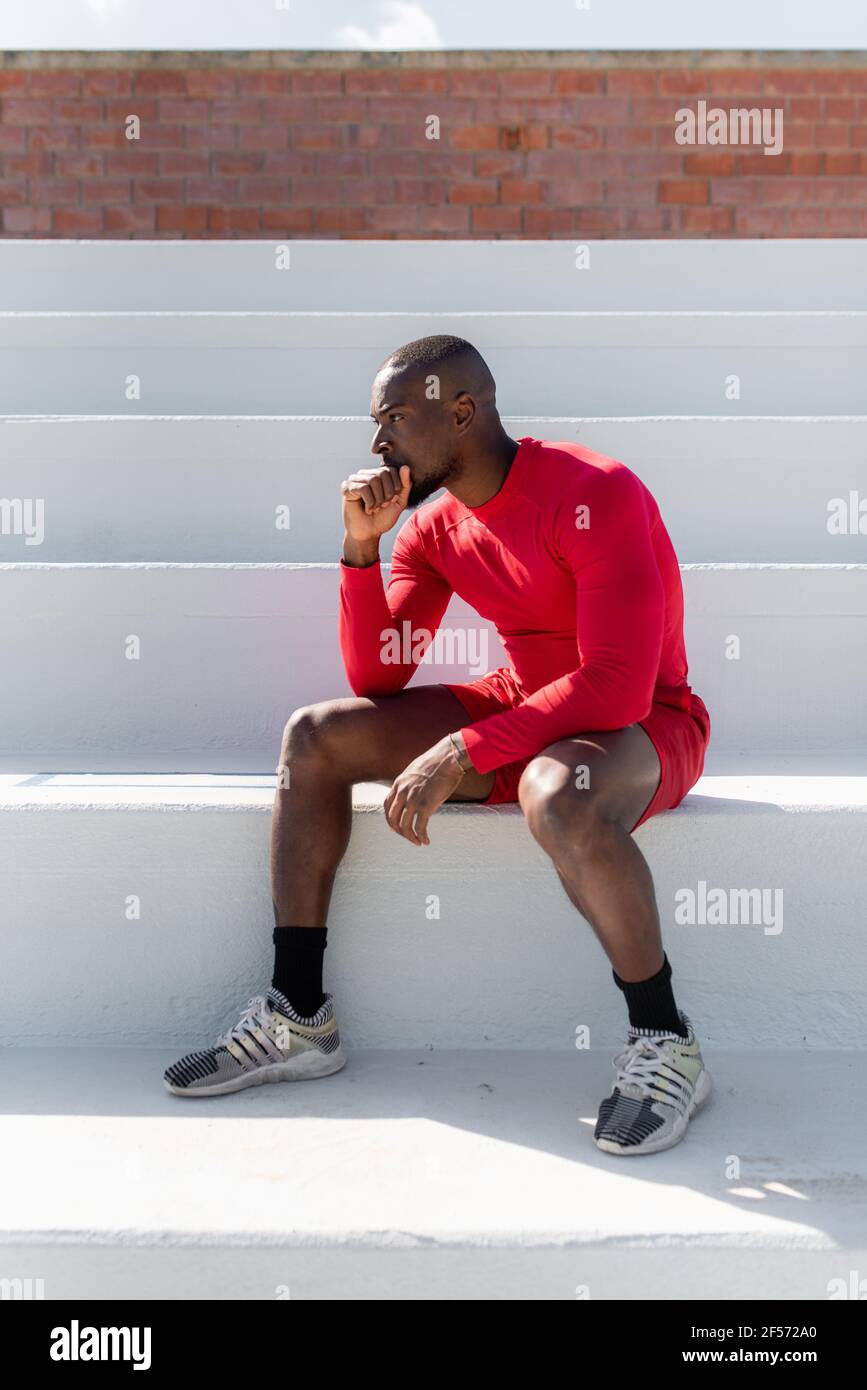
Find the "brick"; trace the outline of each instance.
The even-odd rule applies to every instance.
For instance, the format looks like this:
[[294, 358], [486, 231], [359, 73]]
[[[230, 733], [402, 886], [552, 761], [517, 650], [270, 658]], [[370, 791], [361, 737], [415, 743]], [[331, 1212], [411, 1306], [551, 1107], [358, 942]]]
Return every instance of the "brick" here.
[[675, 69], [677, 70], [664, 70], [659, 73], [658, 89], [661, 95], [666, 96], [684, 97], [691, 96], [709, 96], [711, 90], [706, 71], [700, 70]]
[[656, 200], [657, 180], [650, 178], [641, 178], [631, 177], [623, 179], [613, 178], [607, 181], [605, 193], [605, 203], [611, 205], [635, 205], [652, 206]]
[[81, 96], [116, 97], [132, 94], [132, 73], [127, 71], [100, 69], [84, 70], [81, 77]]
[[[223, 204], [229, 204], [237, 200], [239, 189], [239, 180], [233, 177], [210, 176], [204, 177], [192, 176], [186, 179], [186, 197], [193, 202], [206, 203], [217, 202]], [[169, 193], [154, 195], [159, 201], [182, 200], [182, 196]]]
[[399, 232], [414, 230], [417, 226], [417, 209], [413, 207], [397, 206], [370, 206], [365, 209], [365, 225], [369, 230]]
[[582, 71], [557, 70], [554, 75], [553, 87], [554, 93], [567, 94], [603, 94], [606, 89], [606, 76], [602, 73]]
[[28, 132], [28, 142], [30, 150], [78, 150], [81, 145], [81, 132], [74, 125], [64, 127], [39, 127]]
[[187, 93], [187, 73], [182, 70], [149, 70], [145, 69], [135, 71], [133, 77], [133, 90], [134, 94], [151, 95], [166, 95], [170, 94], [183, 95]]
[[[27, 131], [25, 127], [13, 127], [0, 124], [0, 152], [7, 151], [24, 151], [27, 147]], [[35, 144], [32, 148], [36, 148]]]
[[399, 203], [410, 203], [436, 205], [446, 201], [448, 192], [448, 183], [443, 179], [434, 179], [412, 178], [395, 180], [394, 200]]
[[[654, 129], [649, 126], [628, 126], [606, 126], [604, 133], [606, 147], [617, 149], [650, 149], [654, 147]], [[673, 137], [674, 126], [672, 122], [670, 135], [672, 146], [679, 149], [681, 147], [675, 147]]]
[[604, 233], [615, 233], [626, 228], [628, 209], [588, 208], [576, 210], [575, 221], [577, 232], [604, 234]]
[[497, 202], [497, 185], [495, 181], [478, 179], [461, 182], [456, 182], [449, 189], [449, 202], [471, 205], [477, 205], [486, 203], [491, 204]]
[[[386, 130], [382, 125], [370, 122], [361, 123], [348, 125], [346, 130], [347, 146], [351, 148], [368, 149], [379, 148], [386, 144]], [[430, 143], [425, 141], [425, 147]]]
[[[287, 150], [289, 143], [289, 129], [287, 125], [270, 123], [266, 125], [244, 126], [237, 129], [238, 145], [241, 150]], [[233, 149], [235, 144], [231, 141], [224, 148]], [[234, 127], [226, 127], [227, 131], [234, 133]]]
[[[423, 95], [441, 95], [450, 93], [450, 73], [446, 70], [421, 70], [400, 72], [399, 90], [400, 94]], [[466, 95], [476, 95], [475, 91], [466, 93]]]
[[28, 206], [5, 206], [2, 210], [2, 224], [5, 232], [15, 235], [37, 235], [46, 234], [51, 231], [52, 217], [50, 208], [35, 208]]
[[398, 95], [401, 90], [401, 72], [397, 70], [381, 69], [364, 69], [355, 71], [349, 70], [344, 73], [344, 90], [350, 95], [360, 94], [365, 95]]
[[[222, 152], [214, 155], [211, 170], [214, 175], [256, 174], [264, 171], [264, 152]], [[205, 161], [205, 168], [188, 169], [179, 167], [174, 172], [183, 173], [207, 173], [207, 155], [200, 156], [181, 154], [168, 156], [164, 158], [177, 160], [190, 159]]]
[[28, 201], [28, 184], [26, 178], [14, 179], [0, 179], [0, 204], [5, 206], [13, 204], [22, 204]]
[[32, 96], [36, 97], [45, 96], [68, 97], [79, 97], [81, 86], [81, 74], [73, 70], [63, 69], [48, 69], [40, 71], [32, 71], [29, 89]]
[[209, 103], [206, 99], [192, 99], [171, 97], [162, 99], [152, 104], [158, 108], [155, 118], [168, 124], [176, 122], [181, 123], [206, 123], [210, 120]]
[[470, 223], [470, 209], [466, 206], [446, 204], [439, 207], [423, 207], [419, 209], [418, 224], [420, 229], [427, 232], [439, 231], [458, 236], [467, 234]]
[[365, 120], [369, 113], [369, 103], [361, 98], [333, 98], [317, 99], [313, 110], [317, 122], [345, 124], [349, 122], [356, 122]]
[[100, 99], [82, 100], [72, 100], [64, 98], [56, 98], [51, 102], [52, 120], [58, 123], [90, 123], [101, 121], [104, 117], [104, 104]]
[[52, 232], [62, 236], [71, 236], [90, 235], [103, 231], [103, 210], [84, 210], [76, 208], [54, 208], [52, 212]]
[[603, 186], [601, 180], [579, 179], [566, 179], [559, 178], [550, 180], [547, 187], [548, 201], [561, 205], [578, 205], [603, 202]]
[[110, 203], [115, 204], [127, 203], [131, 201], [131, 179], [117, 178], [86, 179], [81, 181], [81, 205], [97, 204], [103, 206]]
[[285, 174], [291, 177], [312, 177], [321, 172], [318, 168], [318, 163], [324, 156], [291, 152], [272, 151], [264, 153], [264, 167], [263, 172], [267, 174]]
[[684, 179], [682, 180], [661, 180], [658, 186], [657, 200], [661, 203], [688, 204], [695, 205], [708, 203], [709, 186], [706, 180], [696, 179]]
[[731, 233], [734, 229], [734, 209], [730, 207], [684, 207], [679, 209], [680, 230], [689, 234], [711, 234], [718, 235]]
[[729, 176], [734, 172], [735, 158], [732, 153], [691, 153], [685, 155], [684, 160], [683, 172], [687, 175], [716, 175]]
[[815, 132], [815, 144], [821, 149], [844, 147], [850, 145], [850, 127], [843, 124], [832, 124], [824, 123], [816, 125]]
[[735, 224], [737, 233], [747, 236], [779, 236], [786, 230], [789, 215], [788, 210], [773, 208], [740, 208], [735, 211]]
[[498, 73], [482, 69], [478, 70], [456, 69], [451, 74], [450, 90], [452, 95], [458, 97], [464, 96], [473, 98], [490, 97], [497, 98], [499, 91]]
[[330, 70], [320, 69], [307, 71], [297, 70], [288, 74], [290, 90], [293, 94], [306, 96], [313, 95], [335, 95], [344, 91], [343, 76], [340, 70]]
[[[158, 119], [158, 110], [160, 105], [156, 99], [139, 99], [132, 96], [125, 99], [109, 99], [104, 104], [104, 118], [106, 122], [114, 122], [120, 125], [124, 124], [130, 115], [136, 115], [142, 123], [148, 122], [156, 123]], [[180, 103], [181, 107], [185, 107], [185, 103]]]
[[[523, 173], [524, 161], [520, 150], [498, 152], [494, 154], [480, 154], [475, 157], [475, 163], [473, 171], [477, 177], [483, 178], [494, 177], [518, 177]], [[464, 177], [468, 171], [463, 172], [456, 170], [455, 175]]]
[[337, 124], [314, 123], [301, 123], [290, 128], [291, 146], [297, 150], [310, 150], [335, 151], [343, 148], [343, 128]]
[[503, 178], [500, 184], [500, 196], [503, 204], [510, 204], [515, 203], [523, 205], [530, 203], [539, 203], [543, 201], [543, 187], [541, 181], [516, 178]]
[[[741, 105], [741, 98], [760, 98], [766, 91], [766, 74], [756, 70], [748, 69], [721, 69], [705, 70], [704, 76], [709, 96], [709, 104], [730, 106], [729, 98], [735, 98], [735, 105]], [[725, 102], [715, 100], [722, 97], [727, 98]], [[710, 97], [714, 98], [712, 103]]]
[[260, 79], [264, 76], [282, 78], [282, 86], [277, 90], [284, 90], [287, 85], [287, 75], [274, 73], [262, 74], [240, 74], [216, 68], [213, 69], [192, 69], [187, 72], [186, 93], [190, 98], [231, 98], [240, 90], [244, 94], [255, 95], [259, 93], [258, 87], [250, 85], [252, 79]]
[[146, 210], [156, 214], [156, 226], [158, 230], [193, 235], [202, 235], [208, 228], [208, 208], [202, 205], [190, 205], [182, 206], [166, 205]]
[[551, 71], [541, 68], [529, 68], [525, 69], [506, 69], [501, 72], [499, 78], [500, 92], [508, 97], [525, 96], [542, 97], [551, 93], [553, 84]]
[[[625, 229], [630, 232], [645, 235], [649, 233], [670, 233], [675, 225], [676, 208], [628, 208], [626, 218]], [[680, 212], [702, 212], [706, 209], [684, 209]]]
[[569, 148], [581, 150], [599, 148], [602, 143], [602, 132], [601, 127], [582, 123], [557, 128], [552, 133], [552, 142], [556, 148]]
[[524, 227], [528, 233], [540, 238], [554, 236], [567, 236], [573, 233], [575, 225], [575, 213], [573, 209], [543, 208], [528, 208], [524, 216]]
[[315, 228], [317, 232], [333, 235], [337, 235], [352, 231], [363, 231], [365, 226], [365, 210], [361, 208], [340, 207], [317, 209], [315, 217]]
[[152, 206], [134, 207], [121, 207], [114, 206], [105, 208], [104, 217], [104, 228], [106, 232], [117, 234], [136, 231], [143, 233], [155, 230], [157, 225], [155, 215], [155, 210]]
[[[209, 157], [208, 153], [199, 153], [184, 151], [167, 151], [159, 153], [159, 173], [163, 178], [177, 175], [186, 176], [192, 175], [207, 176], [210, 171]], [[226, 173], [234, 171], [215, 169], [215, 173]]]
[[343, 184], [340, 179], [310, 178], [297, 178], [292, 181], [292, 199], [294, 203], [311, 205], [328, 204], [341, 204], [343, 200]]
[[473, 207], [471, 211], [471, 227], [472, 231], [483, 234], [515, 233], [521, 229], [522, 221], [522, 210], [520, 206], [508, 207], [499, 206], [495, 207]]
[[184, 184], [182, 179], [176, 178], [134, 178], [133, 183], [133, 201], [138, 202], [182, 202], [184, 197]]
[[789, 156], [789, 173], [796, 177], [817, 175], [822, 172], [825, 158], [821, 153], [796, 153]]
[[14, 70], [0, 70], [0, 94], [11, 92], [24, 93], [30, 90], [30, 81], [31, 75], [28, 71]]
[[279, 209], [264, 208], [261, 212], [260, 224], [263, 230], [271, 232], [280, 237], [292, 234], [305, 235], [311, 233], [315, 228], [315, 217], [322, 211], [309, 208], [289, 208]]
[[103, 161], [105, 173], [109, 175], [120, 174], [133, 174], [141, 177], [156, 176], [160, 170], [160, 161], [167, 156], [139, 149], [133, 147], [128, 150], [114, 152], [108, 151], [104, 155], [92, 156]]
[[4, 123], [11, 125], [48, 125], [53, 123], [54, 118], [52, 100], [48, 98], [38, 99], [14, 96], [3, 98], [2, 113]]
[[608, 95], [619, 96], [623, 95], [651, 97], [656, 95], [658, 90], [656, 72], [643, 69], [613, 71], [608, 74], [607, 89]]
[[861, 171], [861, 163], [859, 154], [855, 151], [840, 153], [829, 153], [824, 156], [825, 172], [829, 175], [859, 175]]
[[258, 209], [252, 208], [213, 208], [209, 208], [208, 223], [208, 231], [220, 234], [234, 233], [247, 235], [260, 229], [260, 215]]
[[258, 175], [240, 178], [240, 200], [245, 203], [273, 204], [286, 204], [289, 200], [289, 179], [275, 176]]
[[451, 147], [455, 149], [468, 149], [473, 150], [498, 149], [500, 141], [500, 132], [497, 125], [484, 125], [482, 126], [458, 126], [445, 131], [446, 137]]
[[31, 179], [29, 186], [30, 199], [34, 204], [53, 205], [63, 203], [78, 204], [79, 183], [77, 179], [71, 178], [60, 179], [55, 177], [46, 179]]
[[286, 125], [296, 122], [302, 122], [310, 120], [311, 106], [308, 100], [295, 96], [281, 97], [263, 98], [261, 102], [261, 121], [265, 124], [278, 124]]
[[[5, 154], [3, 161], [3, 171], [7, 177], [26, 176], [48, 177], [54, 172], [53, 166], [54, 158], [51, 154], [34, 152], [30, 154], [21, 155]], [[76, 172], [70, 169], [56, 171], [70, 175]]]

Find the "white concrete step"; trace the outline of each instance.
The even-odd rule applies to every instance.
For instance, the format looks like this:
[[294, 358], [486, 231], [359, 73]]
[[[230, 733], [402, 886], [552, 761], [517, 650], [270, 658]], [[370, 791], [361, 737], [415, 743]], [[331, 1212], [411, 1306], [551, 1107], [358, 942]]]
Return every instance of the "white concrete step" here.
[[0, 313], [0, 413], [357, 414], [369, 407], [371, 382], [381, 361], [400, 344], [430, 333], [457, 333], [473, 342], [486, 357], [497, 381], [499, 405], [511, 414], [728, 414], [859, 414], [867, 408], [867, 310], [791, 312], [618, 312], [358, 313], [334, 312]]
[[[0, 616], [0, 643], [6, 667], [0, 689], [0, 757], [23, 758], [23, 765], [47, 770], [187, 770], [204, 765], [213, 770], [274, 771], [285, 721], [300, 705], [351, 693], [339, 651], [337, 621], [339, 576], [332, 564], [0, 564], [4, 601]], [[683, 567], [689, 682], [710, 709], [714, 747], [795, 751], [867, 748], [867, 565], [783, 565], [700, 564]], [[495, 630], [454, 595], [435, 640], [412, 679], [415, 684], [469, 681], [507, 662]]]
[[[370, 417], [193, 417], [112, 415], [0, 417], [0, 496], [10, 502], [0, 520], [0, 548], [5, 561], [320, 561], [340, 553], [343, 533], [338, 483], [356, 468], [372, 464]], [[867, 417], [656, 417], [604, 418], [504, 416], [510, 435], [579, 442], [628, 463], [654, 493], [680, 561], [850, 562], [867, 559]], [[395, 531], [383, 537], [382, 560], [389, 560]]]
[[714, 241], [475, 240], [367, 241], [316, 240], [266, 241], [80, 241], [25, 239], [0, 242], [0, 308], [63, 310], [335, 309], [339, 310], [462, 309], [867, 309], [867, 241], [856, 238]]
[[614, 1026], [595, 1050], [577, 1052], [566, 1037], [558, 1051], [353, 1051], [342, 1072], [307, 1086], [273, 1086], [193, 1104], [165, 1094], [160, 1079], [171, 1050], [19, 1049], [4, 1067], [0, 1091], [4, 1178], [0, 1194], [0, 1258], [6, 1277], [42, 1279], [45, 1299], [165, 1299], [268, 1300], [470, 1299], [645, 1300], [653, 1289], [700, 1299], [789, 1299], [824, 1301], [867, 1269], [867, 1175], [859, 1094], [864, 1052], [730, 1052], [710, 1042], [704, 1048], [717, 1093], [674, 1150], [634, 1160], [604, 1155], [592, 1143], [593, 1120], [615, 1076], [610, 1059], [622, 1044], [622, 1029]]
[[[273, 957], [268, 850], [275, 777], [18, 775], [0, 781], [0, 873], [5, 904], [0, 920], [0, 1043], [52, 1047], [65, 1043], [192, 1048], [209, 1043], [270, 980]], [[585, 1026], [591, 1047], [611, 1046], [622, 1029], [622, 1001], [596, 937], [567, 899], [549, 859], [530, 835], [519, 806], [442, 806], [430, 823], [431, 845], [417, 849], [389, 829], [380, 811], [387, 782], [355, 787], [353, 835], [334, 887], [324, 981], [335, 996], [341, 1033], [350, 1048], [516, 1048], [568, 1052]], [[792, 1060], [808, 1049], [863, 1049], [867, 986], [867, 935], [864, 924], [867, 757], [716, 762], [676, 810], [651, 818], [635, 834], [654, 875], [664, 940], [676, 974], [679, 1001], [713, 1048], [782, 1048]], [[797, 1113], [816, 1132], [816, 1111], [803, 1101]]]

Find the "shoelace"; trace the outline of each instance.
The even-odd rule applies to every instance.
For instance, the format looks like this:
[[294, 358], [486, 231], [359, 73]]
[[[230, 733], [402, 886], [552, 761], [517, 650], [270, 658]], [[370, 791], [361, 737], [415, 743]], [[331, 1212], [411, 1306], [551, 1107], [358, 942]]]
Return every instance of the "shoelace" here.
[[668, 1060], [664, 1051], [666, 1043], [645, 1037], [639, 1037], [628, 1044], [626, 1048], [615, 1056], [614, 1065], [618, 1067], [615, 1084], [621, 1086], [634, 1086], [641, 1094], [650, 1095], [659, 1065]]
[[272, 1022], [271, 1010], [264, 995], [258, 995], [249, 1000], [237, 1024], [217, 1039], [217, 1046], [225, 1046], [232, 1041], [243, 1044], [239, 1034], [249, 1025], [262, 1027], [267, 1030]]

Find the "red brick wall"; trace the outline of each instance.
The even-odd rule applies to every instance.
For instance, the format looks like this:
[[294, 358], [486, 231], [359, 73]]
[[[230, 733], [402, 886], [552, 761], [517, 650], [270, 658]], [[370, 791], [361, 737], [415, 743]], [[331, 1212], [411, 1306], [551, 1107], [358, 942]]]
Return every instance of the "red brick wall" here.
[[[224, 55], [212, 53], [0, 54], [0, 211], [3, 237], [263, 237], [459, 238], [867, 236], [867, 54], [437, 53], [376, 54], [275, 52]], [[710, 107], [757, 106], [784, 110], [784, 151], [774, 158], [744, 146], [692, 148], [675, 142], [675, 112], [704, 98]], [[141, 139], [127, 141], [123, 124], [132, 113], [141, 120]], [[425, 138], [425, 120], [433, 113], [441, 122], [439, 140]]]

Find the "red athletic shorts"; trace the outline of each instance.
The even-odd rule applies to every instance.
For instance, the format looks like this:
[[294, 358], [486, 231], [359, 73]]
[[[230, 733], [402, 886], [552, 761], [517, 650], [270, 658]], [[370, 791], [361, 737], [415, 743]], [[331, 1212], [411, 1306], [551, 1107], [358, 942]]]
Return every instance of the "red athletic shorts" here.
[[[693, 692], [690, 712], [654, 701], [648, 716], [638, 722], [652, 740], [659, 758], [661, 771], [656, 792], [632, 831], [653, 815], [677, 806], [699, 779], [703, 770], [705, 753], [710, 737], [710, 716], [702, 700]], [[510, 667], [493, 671], [471, 683], [440, 683], [455, 694], [467, 711], [471, 723], [518, 706], [523, 700]], [[496, 768], [494, 787], [482, 804], [491, 805], [518, 801], [517, 789], [522, 772], [532, 759], [528, 757]]]

